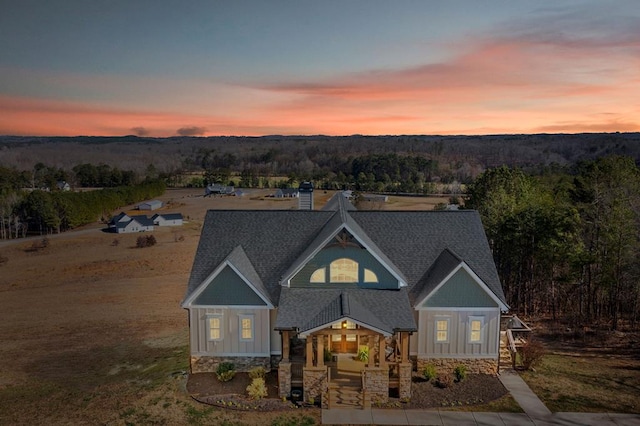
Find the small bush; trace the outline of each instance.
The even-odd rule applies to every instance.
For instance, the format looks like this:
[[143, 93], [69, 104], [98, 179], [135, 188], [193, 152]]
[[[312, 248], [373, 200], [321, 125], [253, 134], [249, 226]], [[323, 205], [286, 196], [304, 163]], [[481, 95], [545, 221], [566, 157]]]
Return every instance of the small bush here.
[[323, 358], [325, 362], [329, 362], [332, 361], [332, 355], [331, 351], [327, 348], [324, 348], [324, 351]]
[[456, 376], [456, 381], [460, 382], [466, 378], [467, 370], [465, 365], [459, 365], [455, 367], [454, 372], [455, 378]]
[[256, 367], [250, 370], [248, 374], [251, 379], [254, 379], [259, 378], [264, 379], [266, 374], [266, 372], [265, 368], [260, 366], [261, 367]]
[[156, 239], [153, 235], [150, 235], [146, 236], [141, 236], [137, 238], [136, 243], [136, 247], [139, 248], [151, 247], [157, 243]]
[[368, 362], [369, 356], [369, 350], [368, 346], [362, 345], [358, 347], [358, 352], [356, 357], [358, 361], [367, 362]]
[[528, 370], [536, 366], [542, 359], [545, 354], [545, 350], [543, 345], [539, 341], [530, 339], [520, 350], [521, 359], [523, 367]]
[[230, 381], [236, 374], [235, 369], [235, 364], [228, 362], [224, 362], [219, 364], [216, 370], [216, 375], [219, 381], [224, 382]]
[[258, 377], [254, 377], [250, 385], [246, 389], [249, 396], [253, 399], [261, 399], [267, 397], [267, 389], [264, 378]]
[[450, 387], [453, 383], [453, 379], [451, 375], [449, 374], [441, 374], [437, 376], [436, 382], [436, 386], [443, 389], [446, 388]]
[[423, 369], [422, 373], [424, 377], [427, 381], [433, 380], [436, 376], [436, 369], [434, 365], [432, 364], [426, 364]]
[[117, 239], [117, 238], [113, 240], [111, 244], [112, 246], [116, 247], [118, 246], [120, 242], [119, 239]]

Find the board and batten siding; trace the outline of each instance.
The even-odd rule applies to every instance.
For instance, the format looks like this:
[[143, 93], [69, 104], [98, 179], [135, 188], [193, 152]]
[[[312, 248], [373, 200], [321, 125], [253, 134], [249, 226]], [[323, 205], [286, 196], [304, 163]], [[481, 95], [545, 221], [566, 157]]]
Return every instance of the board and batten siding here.
[[[271, 352], [270, 343], [271, 332], [270, 319], [270, 309], [237, 308], [190, 308], [190, 324], [192, 329], [190, 342], [192, 355], [225, 356], [269, 356]], [[240, 315], [252, 315], [254, 319], [254, 337], [252, 341], [240, 341]], [[222, 321], [221, 327], [222, 333], [222, 339], [214, 341], [208, 339], [207, 332], [207, 317], [213, 315], [221, 315]]]
[[[420, 310], [418, 314], [418, 327], [417, 352], [419, 356], [425, 356], [435, 358], [481, 358], [496, 357], [498, 353], [499, 331], [500, 312], [498, 308], [473, 309], [455, 308], [448, 309]], [[469, 343], [470, 328], [469, 321], [470, 317], [481, 317], [484, 321], [482, 331], [482, 343]], [[449, 338], [447, 343], [436, 342], [436, 321], [440, 319], [449, 319]]]

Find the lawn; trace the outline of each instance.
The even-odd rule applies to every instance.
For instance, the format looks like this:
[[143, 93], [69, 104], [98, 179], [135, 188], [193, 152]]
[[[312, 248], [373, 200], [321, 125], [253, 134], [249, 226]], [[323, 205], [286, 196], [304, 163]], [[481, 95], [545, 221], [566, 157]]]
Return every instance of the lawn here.
[[593, 355], [583, 351], [575, 353], [557, 352], [546, 355], [535, 370], [522, 373], [522, 377], [549, 409], [554, 412], [601, 412], [640, 413], [640, 358], [626, 355], [616, 355], [614, 351], [609, 354], [600, 353]]

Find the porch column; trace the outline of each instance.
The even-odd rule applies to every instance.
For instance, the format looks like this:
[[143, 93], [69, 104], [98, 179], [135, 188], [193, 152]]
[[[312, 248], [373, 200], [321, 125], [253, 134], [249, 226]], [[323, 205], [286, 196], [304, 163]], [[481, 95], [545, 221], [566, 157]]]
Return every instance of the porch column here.
[[400, 333], [401, 337], [401, 362], [403, 363], [407, 363], [409, 359], [408, 360], [409, 348], [409, 336], [408, 332], [402, 332]]
[[281, 332], [282, 344], [282, 360], [288, 362], [290, 358], [290, 344], [289, 331], [285, 330]]
[[318, 335], [316, 336], [317, 340], [317, 366], [319, 367], [323, 367], [324, 365], [324, 336], [322, 335]]
[[308, 368], [313, 367], [313, 346], [312, 348], [313, 340], [313, 336], [309, 335], [306, 338], [306, 367]]
[[379, 346], [379, 367], [383, 368], [386, 364], [386, 358], [385, 360], [386, 352], [386, 342], [384, 336], [379, 335], [381, 336], [378, 336]]
[[369, 353], [368, 360], [368, 367], [372, 369], [375, 365], [374, 348], [374, 344], [373, 339], [374, 341], [374, 335], [368, 335], [368, 355]]

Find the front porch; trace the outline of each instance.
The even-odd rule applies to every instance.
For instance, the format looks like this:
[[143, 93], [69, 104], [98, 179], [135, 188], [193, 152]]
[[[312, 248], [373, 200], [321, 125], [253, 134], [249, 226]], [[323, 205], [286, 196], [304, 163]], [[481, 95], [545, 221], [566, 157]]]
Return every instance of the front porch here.
[[321, 401], [322, 408], [348, 407], [368, 408], [373, 403], [384, 403], [388, 401], [390, 388], [397, 388], [400, 398], [411, 398], [411, 377], [412, 365], [409, 359], [409, 332], [399, 332], [390, 337], [362, 327], [347, 328], [347, 322], [343, 321], [341, 327], [328, 327], [310, 334], [300, 340], [292, 331], [282, 331], [283, 354], [278, 371], [280, 397], [290, 396], [292, 388], [302, 387], [305, 402]]

